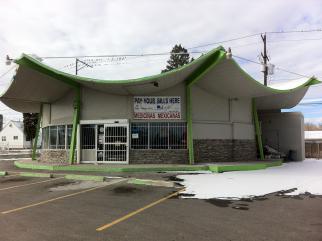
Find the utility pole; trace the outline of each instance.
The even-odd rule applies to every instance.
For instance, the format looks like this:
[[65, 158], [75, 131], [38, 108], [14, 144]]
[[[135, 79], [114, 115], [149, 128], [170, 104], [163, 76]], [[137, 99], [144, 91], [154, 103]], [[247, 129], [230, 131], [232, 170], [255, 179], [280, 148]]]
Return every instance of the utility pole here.
[[267, 86], [267, 82], [268, 70], [267, 62], [269, 61], [267, 54], [266, 39], [266, 33], [262, 34], [261, 33], [261, 37], [264, 45], [264, 49], [262, 53], [261, 54], [261, 55], [263, 59], [264, 69], [263, 74], [264, 72], [264, 85]]
[[[92, 68], [94, 67], [81, 60], [77, 58], [76, 59], [75, 70], [75, 74], [78, 75], [78, 71], [86, 67], [88, 67]], [[79, 63], [78, 65], [79, 62], [83, 64], [83, 66], [79, 67]]]

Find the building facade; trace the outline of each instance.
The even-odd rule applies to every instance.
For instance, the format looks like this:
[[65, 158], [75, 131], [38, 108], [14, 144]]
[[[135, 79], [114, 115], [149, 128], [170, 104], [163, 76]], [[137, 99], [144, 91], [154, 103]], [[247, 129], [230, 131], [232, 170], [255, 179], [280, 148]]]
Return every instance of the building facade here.
[[13, 121], [11, 120], [5, 125], [0, 133], [1, 142], [0, 143], [0, 148], [3, 149], [16, 149], [31, 148], [31, 144], [30, 140], [27, 140], [26, 136], [24, 133], [23, 126], [23, 122], [17, 121]]
[[[40, 159], [45, 162], [78, 163], [151, 163], [170, 163], [185, 164], [233, 161], [252, 161], [264, 158], [263, 147], [272, 131], [268, 125], [259, 125], [266, 120], [266, 114], [274, 115], [278, 123], [273, 131], [280, 128], [285, 150], [296, 150], [298, 160], [303, 159], [304, 143], [303, 130], [297, 130], [297, 143], [293, 145], [287, 144], [287, 132], [282, 132], [283, 126], [278, 124], [287, 114], [279, 112], [283, 108], [291, 108], [300, 101], [310, 86], [320, 82], [314, 78], [308, 80], [299, 87], [289, 90], [276, 90], [262, 85], [243, 72], [234, 60], [227, 57], [224, 48], [218, 48], [179, 69], [158, 75], [139, 79], [110, 81], [92, 79], [70, 75], [54, 69], [26, 55], [15, 61], [19, 66], [13, 82], [4, 95], [0, 98], [3, 103], [18, 111], [25, 112], [40, 112], [39, 125], [42, 129], [42, 149]], [[300, 114], [289, 125], [295, 130], [303, 121]]]

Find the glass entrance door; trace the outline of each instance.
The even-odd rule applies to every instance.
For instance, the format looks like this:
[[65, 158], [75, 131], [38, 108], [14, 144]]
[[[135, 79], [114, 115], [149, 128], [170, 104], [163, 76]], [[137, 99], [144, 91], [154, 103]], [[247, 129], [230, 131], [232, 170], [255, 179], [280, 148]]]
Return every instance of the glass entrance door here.
[[102, 124], [97, 126], [97, 161], [107, 163], [128, 163], [129, 159], [129, 131], [128, 124]]

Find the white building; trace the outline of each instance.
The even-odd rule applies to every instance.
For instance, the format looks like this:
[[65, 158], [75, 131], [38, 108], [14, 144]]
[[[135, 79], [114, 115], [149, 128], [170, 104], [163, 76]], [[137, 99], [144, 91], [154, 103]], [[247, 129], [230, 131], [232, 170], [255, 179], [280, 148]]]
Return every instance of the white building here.
[[26, 139], [26, 135], [24, 133], [23, 126], [23, 122], [17, 121], [9, 121], [4, 127], [0, 133], [0, 145], [1, 149], [23, 148], [31, 148], [31, 143], [30, 141]]

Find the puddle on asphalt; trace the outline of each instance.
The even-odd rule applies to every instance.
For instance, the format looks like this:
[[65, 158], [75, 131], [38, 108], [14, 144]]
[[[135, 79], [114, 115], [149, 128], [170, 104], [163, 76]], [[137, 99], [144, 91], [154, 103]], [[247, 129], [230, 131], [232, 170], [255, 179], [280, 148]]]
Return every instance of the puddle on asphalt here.
[[66, 191], [77, 190], [93, 188], [98, 187], [105, 186], [109, 184], [108, 182], [104, 182], [86, 181], [75, 181], [75, 182], [63, 184], [59, 184], [53, 187], [49, 188], [49, 191], [53, 192], [58, 191]]
[[217, 199], [206, 199], [206, 203], [207, 202], [219, 207], [227, 207], [233, 202], [229, 200]]
[[4, 184], [5, 183], [11, 183], [22, 182], [30, 180], [30, 178], [22, 177], [18, 177], [10, 178], [10, 176], [6, 177], [4, 177], [0, 179], [0, 183]]
[[141, 190], [135, 187], [131, 186], [120, 186], [113, 189], [113, 191], [114, 193], [121, 194], [135, 193], [136, 192], [141, 191]]

